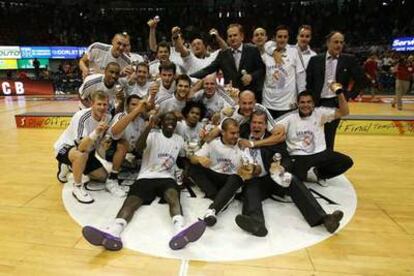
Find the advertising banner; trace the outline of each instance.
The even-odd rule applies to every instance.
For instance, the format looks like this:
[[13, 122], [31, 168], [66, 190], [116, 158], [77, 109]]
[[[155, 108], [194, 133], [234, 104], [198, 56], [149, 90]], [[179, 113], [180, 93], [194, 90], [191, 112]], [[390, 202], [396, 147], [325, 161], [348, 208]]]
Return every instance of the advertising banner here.
[[66, 46], [68, 47], [51, 47], [51, 58], [54, 59], [75, 59], [80, 57], [79, 51], [79, 47], [72, 47]]
[[16, 81], [8, 80], [0, 80], [0, 96], [19, 95], [54, 95], [54, 90], [53, 85], [51, 81], [47, 81], [25, 80]]
[[21, 54], [20, 47], [16, 46], [0, 46], [0, 59], [19, 59], [21, 58]]
[[[18, 70], [19, 69], [34, 69], [33, 62], [34, 59], [21, 59], [17, 61]], [[40, 68], [46, 68], [49, 64], [49, 59], [44, 59], [38, 58], [38, 60], [40, 63]]]
[[17, 61], [18, 60], [8, 59], [3, 59], [5, 60], [0, 60], [0, 70], [16, 70], [18, 68]]
[[51, 58], [51, 51], [50, 47], [27, 46], [24, 46], [20, 47], [21, 54], [21, 58], [26, 59], [39, 58], [37, 59], [43, 58], [47, 58], [45, 59]]
[[392, 50], [401, 52], [405, 52], [414, 51], [414, 36], [412, 37], [401, 37], [393, 39]]

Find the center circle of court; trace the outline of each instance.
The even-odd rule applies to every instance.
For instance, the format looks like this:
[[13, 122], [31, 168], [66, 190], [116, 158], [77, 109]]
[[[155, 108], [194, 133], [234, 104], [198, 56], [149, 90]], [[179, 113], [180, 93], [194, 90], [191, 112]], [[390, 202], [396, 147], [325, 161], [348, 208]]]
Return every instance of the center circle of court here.
[[[121, 236], [125, 247], [145, 254], [168, 258], [207, 261], [238, 261], [268, 257], [302, 249], [323, 241], [331, 236], [323, 226], [310, 227], [307, 223], [294, 203], [283, 203], [268, 199], [262, 202], [268, 233], [266, 237], [255, 237], [245, 232], [236, 225], [235, 220], [236, 215], [241, 213], [242, 203], [237, 200], [233, 201], [226, 210], [218, 215], [218, 221], [216, 225], [207, 229], [203, 236], [197, 241], [178, 251], [171, 250], [168, 245], [169, 241], [174, 234], [167, 204], [160, 204], [158, 198], [148, 206], [141, 207], [135, 214]], [[113, 221], [123, 202], [124, 198], [116, 198], [103, 190], [90, 192], [96, 201], [92, 204], [79, 204], [72, 195], [71, 184], [67, 183], [63, 188], [62, 196], [65, 208], [73, 219], [82, 226], [91, 225], [102, 229]], [[306, 184], [326, 212], [330, 213], [336, 210], [341, 210], [345, 213], [337, 233], [350, 221], [355, 212], [357, 204], [357, 199], [355, 191], [352, 185], [344, 175], [328, 180], [329, 187], [322, 187], [316, 184]], [[211, 201], [204, 198], [202, 193], [196, 190], [197, 198], [192, 198], [189, 193], [183, 192], [181, 196], [181, 201], [187, 225], [193, 223], [205, 212]]]

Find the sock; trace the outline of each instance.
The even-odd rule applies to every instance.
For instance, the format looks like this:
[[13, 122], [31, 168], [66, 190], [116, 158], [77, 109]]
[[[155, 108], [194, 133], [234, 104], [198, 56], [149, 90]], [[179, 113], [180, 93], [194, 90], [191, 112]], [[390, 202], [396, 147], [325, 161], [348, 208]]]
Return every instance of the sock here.
[[127, 222], [125, 219], [121, 218], [116, 218], [112, 224], [108, 227], [107, 226], [107, 231], [114, 236], [119, 237], [122, 231], [123, 231], [127, 224]]
[[82, 185], [82, 181], [81, 183], [78, 183], [74, 182], [74, 186], [79, 187], [83, 186]]
[[109, 179], [118, 179], [118, 177], [119, 171], [112, 170], [110, 174]]
[[172, 221], [175, 229], [177, 233], [178, 232], [181, 231], [184, 227], [184, 217], [181, 215], [176, 215], [172, 217]]
[[210, 216], [215, 216], [216, 215], [216, 211], [213, 209], [207, 209], [206, 214], [205, 212], [204, 218]]

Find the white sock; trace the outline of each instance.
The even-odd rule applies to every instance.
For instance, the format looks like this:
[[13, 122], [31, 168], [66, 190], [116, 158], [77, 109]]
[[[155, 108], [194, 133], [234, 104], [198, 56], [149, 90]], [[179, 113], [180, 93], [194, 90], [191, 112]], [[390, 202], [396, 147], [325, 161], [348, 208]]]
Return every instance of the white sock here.
[[205, 212], [204, 217], [213, 216], [217, 215], [216, 214], [216, 211], [213, 209], [207, 209], [206, 214]]
[[184, 227], [184, 217], [181, 215], [176, 215], [172, 217], [172, 221], [175, 229], [177, 233], [178, 232], [181, 231]]
[[127, 224], [127, 222], [125, 219], [121, 218], [116, 218], [112, 224], [107, 228], [107, 231], [111, 234], [117, 237], [119, 237], [122, 231], [123, 231]]

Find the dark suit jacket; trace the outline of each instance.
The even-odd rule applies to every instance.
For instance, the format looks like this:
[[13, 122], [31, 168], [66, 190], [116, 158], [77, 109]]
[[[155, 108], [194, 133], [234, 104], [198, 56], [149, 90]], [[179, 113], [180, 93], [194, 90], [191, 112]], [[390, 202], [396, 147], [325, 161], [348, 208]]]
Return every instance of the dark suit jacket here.
[[[235, 61], [233, 57], [232, 49], [221, 50], [215, 60], [208, 66], [192, 74], [191, 77], [199, 78], [200, 79], [209, 74], [216, 73], [220, 68], [223, 72], [224, 78], [226, 85], [232, 80], [232, 85], [242, 91], [248, 89], [256, 93], [262, 91], [263, 82], [265, 74], [265, 66], [263, 62], [259, 51], [256, 46], [244, 43], [243, 45], [241, 57], [238, 71], [236, 68]], [[252, 82], [247, 86], [243, 86], [241, 79], [242, 75], [241, 70], [246, 70], [247, 73], [252, 75]]]
[[[260, 151], [263, 163], [264, 166], [266, 171], [269, 171], [270, 167], [270, 165], [273, 161], [272, 160], [274, 154], [278, 152], [282, 154], [282, 164], [285, 168], [289, 168], [290, 166], [290, 161], [289, 156], [287, 150], [287, 146], [285, 142], [270, 146], [268, 146], [260, 147]], [[240, 137], [244, 138], [245, 139], [249, 139], [250, 135], [250, 127], [249, 123], [244, 123], [240, 128]], [[266, 130], [264, 138], [268, 137], [272, 134]]]
[[[341, 54], [338, 59], [336, 71], [336, 81], [342, 84], [346, 91], [345, 96], [347, 99], [356, 97], [364, 84], [364, 75], [362, 69], [357, 62], [354, 56], [347, 54]], [[325, 53], [314, 56], [310, 59], [306, 72], [307, 90], [311, 92], [314, 98], [315, 104], [318, 107], [324, 83], [325, 76], [326, 52]], [[348, 91], [351, 81], [354, 82], [351, 89]]]

